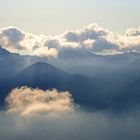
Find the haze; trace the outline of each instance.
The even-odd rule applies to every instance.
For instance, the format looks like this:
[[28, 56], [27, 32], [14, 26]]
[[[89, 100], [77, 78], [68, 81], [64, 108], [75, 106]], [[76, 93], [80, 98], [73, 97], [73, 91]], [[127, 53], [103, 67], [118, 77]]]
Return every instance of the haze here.
[[13, 1], [7, 0], [0, 0], [0, 17], [1, 21], [0, 28], [11, 26], [15, 26], [20, 28], [25, 31], [37, 34], [53, 35], [62, 33], [66, 30], [77, 29], [89, 24], [95, 22], [110, 30], [114, 32], [124, 33], [126, 28], [131, 27], [135, 27], [139, 26], [140, 20], [139, 14], [140, 12], [139, 6], [140, 2], [139, 0], [115, 0], [117, 1], [111, 0], [56, 0], [11, 0]]

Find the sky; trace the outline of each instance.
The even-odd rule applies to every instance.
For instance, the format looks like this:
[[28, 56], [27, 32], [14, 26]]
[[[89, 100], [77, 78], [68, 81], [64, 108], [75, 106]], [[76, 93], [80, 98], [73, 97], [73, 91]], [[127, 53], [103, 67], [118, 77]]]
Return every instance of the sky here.
[[62, 33], [66, 30], [71, 30], [80, 29], [82, 27], [95, 22], [104, 27], [114, 32], [123, 33], [129, 27], [135, 27], [139, 26], [140, 20], [140, 15], [139, 17], [140, 9], [139, 10], [140, 0], [0, 0], [0, 28], [11, 26], [15, 26], [27, 32], [30, 32], [38, 35], [41, 34], [50, 35], [54, 35]]

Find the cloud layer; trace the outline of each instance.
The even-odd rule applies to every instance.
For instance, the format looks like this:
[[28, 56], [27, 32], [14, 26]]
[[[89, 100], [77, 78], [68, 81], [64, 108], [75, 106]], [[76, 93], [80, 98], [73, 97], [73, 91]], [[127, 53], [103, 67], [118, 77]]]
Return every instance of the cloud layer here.
[[58, 92], [56, 89], [43, 91], [43, 90], [38, 89], [34, 89], [27, 87], [20, 87], [22, 88], [17, 88], [11, 91], [9, 95], [6, 99], [7, 105], [7, 112], [12, 113], [17, 113], [22, 116], [32, 116], [42, 114], [51, 114], [68, 112], [72, 112], [75, 110], [75, 106], [72, 98], [70, 93], [68, 92]]
[[139, 131], [140, 129], [140, 111], [125, 112], [125, 114], [109, 112], [110, 111], [103, 111], [97, 112], [99, 111], [90, 112], [84, 111], [79, 109], [79, 110], [74, 111], [75, 105], [71, 96], [69, 92], [59, 92], [56, 90], [49, 90], [45, 91], [38, 89], [34, 89], [26, 87], [20, 87], [22, 88], [17, 88], [11, 91], [10, 95], [6, 98], [7, 104], [7, 110], [0, 112], [0, 139], [5, 140], [36, 140], [40, 139], [41, 140], [54, 140], [58, 139], [65, 140], [94, 140], [92, 139], [99, 140], [119, 140], [135, 140], [139, 139], [140, 135]]
[[0, 114], [0, 138], [3, 140], [39, 140], [58, 140], [56, 139], [65, 140], [99, 140], [138, 140], [140, 136], [139, 129], [140, 131], [140, 115], [138, 114], [127, 114], [126, 116], [120, 115], [114, 115], [101, 112], [95, 112], [91, 113], [83, 112], [78, 112], [69, 114], [62, 116], [56, 116], [52, 118], [52, 117], [48, 116], [47, 118], [42, 116], [30, 118], [31, 117], [24, 117], [13, 115], [8, 115], [2, 112]]
[[39, 36], [28, 33], [26, 33], [19, 29], [15, 27], [11, 27], [5, 28], [0, 30], [0, 45], [11, 52], [20, 53], [18, 54], [27, 55], [45, 56], [48, 57], [57, 57], [62, 49], [69, 48], [69, 49], [74, 48], [77, 50], [76, 48], [82, 48], [82, 49], [90, 51], [94, 53], [103, 54], [111, 54], [122, 53], [130, 51], [133, 51], [140, 52], [140, 28], [133, 28], [127, 29], [126, 33], [123, 35], [111, 32], [106, 29], [105, 29], [94, 23], [87, 26], [80, 30], [69, 31], [69, 30], [64, 33], [60, 35], [54, 36], [49, 36], [41, 35]]

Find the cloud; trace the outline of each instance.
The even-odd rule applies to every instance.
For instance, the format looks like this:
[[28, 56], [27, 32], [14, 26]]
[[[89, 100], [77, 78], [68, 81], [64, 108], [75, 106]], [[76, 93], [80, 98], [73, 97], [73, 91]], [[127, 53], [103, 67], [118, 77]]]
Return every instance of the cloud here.
[[[28, 33], [26, 33], [19, 29], [15, 27], [12, 27], [1, 29], [0, 34], [0, 43], [3, 47], [11, 52], [20, 53], [18, 54], [25, 55], [33, 55], [47, 57], [57, 57], [61, 51], [68, 48], [70, 49], [77, 48], [81, 48], [86, 51], [86, 50], [90, 51], [94, 53], [103, 54], [111, 54], [124, 53], [129, 51], [133, 51], [140, 52], [140, 28], [132, 28], [128, 29], [124, 35], [118, 34], [119, 33], [114, 33], [106, 29], [101, 27], [97, 24], [93, 23], [79, 30], [66, 31], [65, 33], [55, 36], [49, 36], [41, 35], [39, 36]], [[77, 51], [77, 49], [74, 50]]]
[[49, 90], [45, 91], [38, 89], [34, 89], [26, 87], [20, 87], [22, 88], [17, 88], [11, 91], [10, 95], [6, 98], [7, 104], [7, 109], [0, 112], [0, 138], [3, 140], [24, 140], [28, 139], [33, 140], [47, 140], [45, 139], [52, 140], [60, 139], [63, 140], [94, 140], [92, 139], [99, 140], [119, 140], [135, 140], [139, 139], [140, 135], [139, 131], [140, 129], [140, 114], [139, 110], [132, 111], [123, 113], [116, 113], [108, 111], [95, 111], [91, 112], [87, 111], [84, 111], [80, 109], [74, 111], [75, 107], [73, 100], [69, 92], [59, 92], [56, 90]]
[[74, 31], [67, 31], [62, 37], [61, 35], [61, 40], [65, 41], [66, 42], [76, 43], [80, 45], [76, 45], [80, 48], [80, 47], [84, 49], [86, 48], [88, 50], [92, 51], [93, 53], [104, 54], [111, 54], [124, 53], [130, 51], [134, 51], [139, 52], [140, 44], [140, 29], [134, 29], [136, 28], [130, 29], [128, 29], [125, 34], [126, 35], [122, 35], [108, 31], [108, 30], [101, 27], [96, 24], [92, 24], [88, 26], [87, 26], [80, 30]]
[[17, 113], [21, 115], [22, 116], [27, 116], [38, 115], [42, 113], [45, 114], [53, 114], [58, 113], [71, 112], [75, 110], [75, 106], [72, 98], [70, 93], [68, 92], [58, 92], [56, 89], [43, 91], [43, 90], [38, 89], [34, 89], [24, 86], [26, 87], [17, 88], [11, 91], [9, 95], [6, 99], [7, 107], [7, 112], [12, 113]]
[[64, 34], [64, 38], [71, 42], [75, 42], [84, 41], [90, 39], [95, 40], [99, 39], [99, 37], [105, 36], [109, 34], [109, 31], [105, 29], [102, 29], [104, 28], [98, 26], [98, 25], [94, 23], [92, 24], [91, 24], [87, 26], [80, 30], [74, 31], [68, 31]]
[[40, 48], [42, 47], [38, 48], [34, 50], [32, 55], [43, 57], [57, 57], [59, 53], [57, 49], [53, 48], [50, 48], [50, 49], [46, 47], [44, 47]]
[[135, 36], [140, 36], [140, 27], [138, 28], [131, 28], [127, 29], [126, 34], [126, 36], [132, 36], [130, 37]]
[[21, 40], [22, 41], [24, 39], [25, 35], [25, 33], [14, 27], [11, 27], [3, 29], [2, 30], [0, 33], [0, 40], [1, 44], [9, 50], [10, 48], [12, 52], [12, 48], [14, 50], [20, 49], [18, 50], [22, 50], [26, 49], [19, 44]]
[[52, 140], [60, 139], [63, 140], [95, 140], [119, 140], [132, 140], [138, 140], [140, 136], [139, 129], [140, 131], [140, 115], [138, 114], [129, 114], [122, 116], [124, 115], [113, 115], [101, 112], [94, 112], [90, 113], [81, 111], [61, 116], [52, 117], [48, 116], [47, 118], [42, 116], [29, 118], [27, 116], [26, 118], [21, 116], [11, 115], [3, 113], [4, 112], [0, 113], [0, 138], [3, 140], [29, 140], [27, 139], [34, 140], [47, 140], [45, 139]]
[[11, 27], [7, 28], [1, 29], [0, 34], [0, 43], [2, 47], [3, 47], [9, 51], [14, 53], [18, 53], [22, 55], [31, 55], [51, 57], [57, 57], [58, 53], [58, 50], [55, 48], [51, 48], [51, 49], [46, 46], [45, 45], [47, 37], [43, 35], [38, 36], [28, 33], [26, 33], [19, 29], [15, 27]]

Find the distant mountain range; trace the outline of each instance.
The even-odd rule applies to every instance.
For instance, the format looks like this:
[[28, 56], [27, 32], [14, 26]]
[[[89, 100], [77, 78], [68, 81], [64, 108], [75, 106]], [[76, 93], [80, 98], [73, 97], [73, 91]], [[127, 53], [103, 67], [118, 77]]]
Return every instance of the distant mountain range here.
[[17, 54], [12, 54], [0, 47], [0, 97], [1, 107], [4, 103], [4, 98], [8, 95], [9, 91], [16, 87], [25, 86], [25, 85], [31, 87], [45, 89], [55, 88], [61, 91], [70, 91], [75, 100], [76, 103], [83, 107], [91, 109], [111, 109], [115, 111], [120, 110], [126, 110], [140, 105], [140, 54], [136, 53], [129, 53], [111, 56], [102, 56], [94, 54], [88, 52], [84, 52], [79, 50], [75, 53], [73, 50], [64, 52], [57, 58], [43, 58], [28, 56], [21, 56]]
[[140, 54], [132, 52], [123, 54], [107, 56], [97, 55], [90, 52], [86, 50], [80, 49], [67, 49], [61, 50], [59, 55], [57, 59], [56, 58], [52, 58], [29, 56], [21, 56], [17, 54], [11, 53], [0, 47], [0, 67], [1, 65], [0, 72], [0, 81], [13, 76], [17, 74], [22, 71], [22, 70], [35, 63], [40, 62], [44, 62], [52, 65], [62, 70], [72, 74], [80, 74], [90, 76], [92, 76], [107, 72], [112, 72], [120, 69], [132, 63], [138, 59], [140, 59]]

